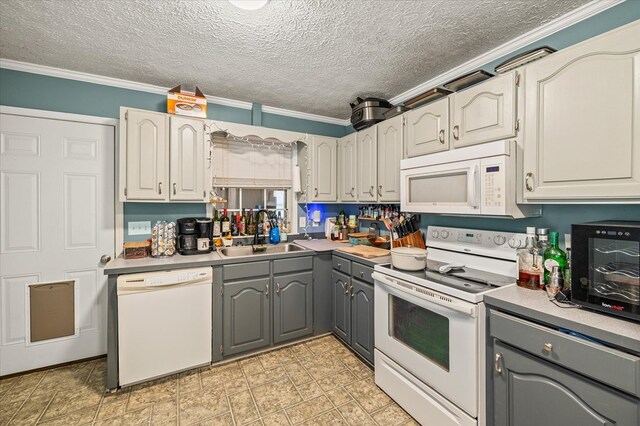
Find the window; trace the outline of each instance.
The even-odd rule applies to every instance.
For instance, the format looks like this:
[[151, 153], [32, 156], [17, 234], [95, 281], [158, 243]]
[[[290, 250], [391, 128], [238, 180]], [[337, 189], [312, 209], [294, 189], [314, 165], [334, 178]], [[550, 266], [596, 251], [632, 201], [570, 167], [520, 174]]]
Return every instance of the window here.
[[228, 188], [218, 187], [213, 189], [221, 198], [227, 200], [226, 205], [222, 204], [217, 204], [213, 208], [220, 211], [226, 207], [229, 213], [241, 213], [243, 209], [247, 211], [254, 210], [254, 214], [258, 209], [266, 209], [270, 211], [275, 211], [276, 215], [280, 215], [287, 224], [285, 227], [290, 229], [290, 233], [297, 233], [297, 228], [293, 226], [295, 217], [292, 206], [297, 207], [290, 198], [293, 192], [288, 189], [275, 189], [271, 188], [267, 189], [251, 188]]

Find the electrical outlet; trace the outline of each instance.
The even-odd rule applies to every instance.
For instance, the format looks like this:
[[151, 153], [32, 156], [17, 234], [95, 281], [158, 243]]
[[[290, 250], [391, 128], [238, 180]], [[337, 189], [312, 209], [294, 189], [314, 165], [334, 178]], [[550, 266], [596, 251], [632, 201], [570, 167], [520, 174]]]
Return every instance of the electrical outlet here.
[[151, 233], [151, 221], [139, 221], [137, 222], [128, 222], [128, 235], [145, 235]]
[[299, 217], [299, 228], [305, 228], [307, 223], [307, 221], [306, 217]]

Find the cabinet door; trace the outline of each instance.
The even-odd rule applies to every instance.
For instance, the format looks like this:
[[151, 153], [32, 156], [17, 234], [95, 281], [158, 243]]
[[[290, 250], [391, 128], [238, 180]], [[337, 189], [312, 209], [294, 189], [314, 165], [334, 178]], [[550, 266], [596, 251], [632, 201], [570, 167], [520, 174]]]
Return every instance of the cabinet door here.
[[377, 126], [373, 126], [361, 131], [357, 133], [357, 170], [358, 192], [358, 201], [377, 201]]
[[337, 201], [337, 139], [319, 136], [314, 136], [312, 146], [313, 146], [312, 175], [311, 200], [316, 202], [323, 201]]
[[400, 163], [402, 154], [403, 116], [398, 116], [385, 121], [377, 125], [378, 147], [377, 177], [378, 183], [377, 189], [379, 202], [400, 202]]
[[523, 197], [527, 200], [639, 200], [640, 194], [640, 22], [624, 27], [558, 52], [526, 67], [525, 76], [526, 101], [525, 118]]
[[491, 141], [515, 137], [516, 133], [516, 70], [506, 74], [492, 78], [471, 88], [456, 93], [451, 96], [451, 133], [453, 140], [453, 144], [455, 148]]
[[270, 342], [270, 317], [269, 300], [271, 290], [269, 277], [233, 282], [224, 284], [223, 303], [223, 338], [224, 356], [268, 346]]
[[168, 116], [165, 114], [132, 110], [128, 110], [125, 116], [127, 129], [126, 134], [126, 200], [168, 200], [169, 189], [167, 176], [168, 170]]
[[360, 281], [352, 278], [351, 295], [351, 344], [354, 350], [372, 363], [374, 362], [374, 320], [373, 316], [374, 304], [374, 289], [372, 285]]
[[560, 425], [637, 425], [639, 421], [640, 402], [633, 398], [532, 356], [523, 353], [494, 339], [494, 367], [492, 371], [494, 383], [494, 424], [498, 426], [515, 425], [519, 426]]
[[405, 157], [408, 158], [448, 150], [450, 145], [449, 132], [449, 99], [448, 97], [411, 111], [403, 115], [405, 119]]
[[335, 334], [349, 344], [351, 336], [350, 330], [351, 326], [350, 313], [350, 298], [349, 293], [350, 277], [333, 269], [332, 274], [332, 327]]
[[205, 143], [203, 122], [199, 120], [173, 116], [170, 120], [170, 170], [171, 186], [170, 199], [184, 201], [206, 201], [205, 178], [204, 168], [205, 156]]
[[338, 195], [339, 201], [346, 202], [352, 202], [357, 200], [357, 187], [356, 178], [357, 174], [356, 165], [356, 132], [340, 139], [338, 142]]
[[274, 343], [277, 343], [306, 335], [310, 335], [313, 331], [312, 321], [313, 299], [313, 272], [308, 272], [277, 276], [274, 277]]

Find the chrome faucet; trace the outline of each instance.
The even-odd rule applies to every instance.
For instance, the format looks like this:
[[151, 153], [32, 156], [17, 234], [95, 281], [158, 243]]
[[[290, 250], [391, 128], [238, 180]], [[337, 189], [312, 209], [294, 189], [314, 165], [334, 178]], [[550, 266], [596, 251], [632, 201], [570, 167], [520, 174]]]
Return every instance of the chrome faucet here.
[[[265, 243], [265, 239], [264, 235], [260, 235], [259, 236], [261, 227], [259, 226], [260, 224], [260, 214], [262, 213], [266, 216], [266, 220], [268, 220], [268, 211], [263, 209], [261, 209], [256, 213], [255, 220], [256, 218], [255, 227], [254, 241], [253, 244], [256, 245], [264, 245]], [[262, 229], [264, 229], [264, 225], [265, 221], [263, 215], [263, 225]]]

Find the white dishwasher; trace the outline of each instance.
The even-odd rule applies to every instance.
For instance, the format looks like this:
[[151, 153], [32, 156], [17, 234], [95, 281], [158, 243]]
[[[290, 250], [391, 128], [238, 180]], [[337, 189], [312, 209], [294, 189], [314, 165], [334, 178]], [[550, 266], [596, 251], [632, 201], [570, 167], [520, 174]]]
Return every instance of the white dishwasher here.
[[119, 386], [125, 386], [210, 363], [212, 354], [212, 268], [200, 268], [125, 275], [119, 276], [117, 280], [118, 322], [118, 346]]

